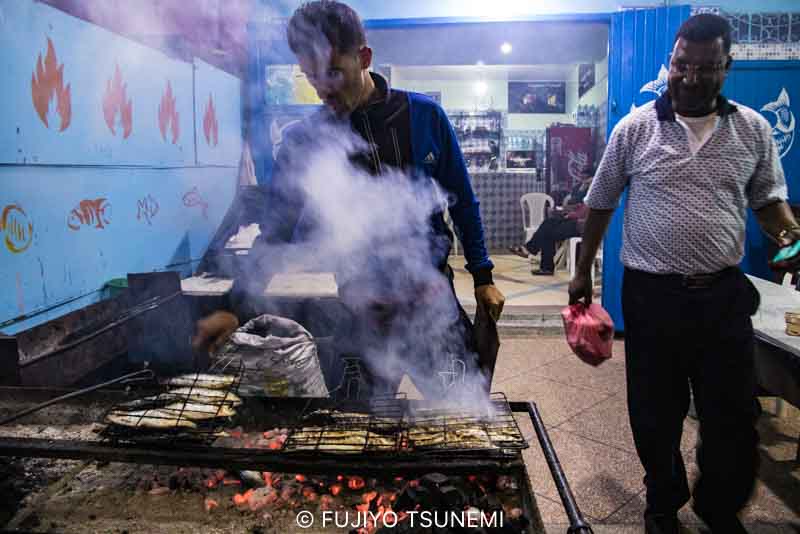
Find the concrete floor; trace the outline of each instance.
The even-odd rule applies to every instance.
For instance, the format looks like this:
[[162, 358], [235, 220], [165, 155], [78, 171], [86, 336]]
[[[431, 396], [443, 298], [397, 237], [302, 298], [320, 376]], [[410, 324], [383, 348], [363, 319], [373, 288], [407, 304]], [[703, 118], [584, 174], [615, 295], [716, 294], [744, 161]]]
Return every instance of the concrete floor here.
[[[644, 506], [643, 471], [636, 454], [627, 418], [625, 391], [624, 341], [615, 342], [613, 358], [596, 369], [586, 365], [573, 355], [561, 335], [535, 335], [542, 329], [518, 328], [514, 336], [503, 336], [492, 390], [504, 392], [510, 399], [536, 402], [580, 508], [596, 533], [637, 534], [644, 532], [642, 517]], [[800, 424], [800, 410], [790, 407], [782, 419], [774, 416], [774, 399], [761, 399], [765, 411], [759, 423], [762, 464], [757, 488], [742, 518], [750, 532], [759, 534], [800, 533], [800, 465], [795, 460]], [[535, 277], [530, 274], [530, 263], [524, 259], [511, 255], [491, 257], [496, 265], [493, 278], [506, 297], [506, 322], [521, 324], [536, 314], [551, 327], [560, 323], [557, 313], [567, 302], [568, 274], [560, 270], [554, 277]], [[529, 420], [520, 419], [520, 426], [532, 445], [524, 454], [540, 511], [549, 533], [566, 533], [568, 526], [565, 513]], [[456, 289], [462, 303], [469, 311], [475, 304], [471, 278], [463, 268], [463, 257], [452, 257], [451, 264], [456, 272]], [[682, 447], [691, 482], [698, 472], [694, 457], [698, 432], [696, 420], [686, 418]], [[703, 532], [700, 521], [687, 506], [679, 513], [687, 533]]]

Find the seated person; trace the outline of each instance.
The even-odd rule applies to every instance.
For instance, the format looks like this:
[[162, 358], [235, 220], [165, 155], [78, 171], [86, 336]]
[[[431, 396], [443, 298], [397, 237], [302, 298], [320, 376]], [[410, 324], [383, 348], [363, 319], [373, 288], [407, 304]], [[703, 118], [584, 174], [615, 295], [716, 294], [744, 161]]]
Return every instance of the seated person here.
[[555, 268], [554, 260], [556, 251], [556, 243], [569, 238], [582, 236], [583, 228], [589, 209], [582, 203], [592, 181], [592, 175], [590, 171], [584, 170], [581, 174], [581, 179], [570, 194], [570, 198], [568, 204], [562, 208], [557, 209], [546, 219], [542, 223], [532, 237], [524, 246], [510, 247], [511, 252], [525, 258], [541, 252], [540, 268], [531, 272], [535, 275], [553, 275]]

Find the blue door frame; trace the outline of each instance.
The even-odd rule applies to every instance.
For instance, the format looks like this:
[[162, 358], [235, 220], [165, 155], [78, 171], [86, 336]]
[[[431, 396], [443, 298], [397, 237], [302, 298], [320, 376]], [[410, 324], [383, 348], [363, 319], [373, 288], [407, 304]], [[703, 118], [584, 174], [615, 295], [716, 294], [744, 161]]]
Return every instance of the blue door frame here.
[[[608, 136], [619, 121], [632, 110], [634, 106], [638, 107], [658, 97], [666, 88], [666, 70], [675, 35], [682, 22], [690, 16], [691, 9], [688, 5], [624, 11], [612, 15], [609, 49], [609, 69]], [[621, 298], [623, 267], [619, 258], [622, 239], [623, 211], [627, 198], [626, 192], [612, 218], [603, 245], [603, 267], [602, 304], [612, 317], [617, 331], [624, 331]]]

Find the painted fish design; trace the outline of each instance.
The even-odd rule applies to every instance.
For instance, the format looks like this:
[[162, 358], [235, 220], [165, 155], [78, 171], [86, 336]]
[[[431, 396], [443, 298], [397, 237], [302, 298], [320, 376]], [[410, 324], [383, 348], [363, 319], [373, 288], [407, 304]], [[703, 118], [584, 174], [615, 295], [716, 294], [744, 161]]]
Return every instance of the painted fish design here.
[[775, 117], [776, 121], [772, 131], [775, 140], [777, 144], [780, 157], [783, 158], [792, 148], [795, 135], [795, 129], [796, 123], [791, 107], [790, 99], [785, 86], [779, 94], [778, 99], [763, 106], [760, 110], [763, 113], [772, 113]]
[[640, 93], [654, 93], [658, 98], [668, 89], [668, 77], [669, 71], [664, 64], [662, 64], [659, 71], [657, 79], [651, 81], [647, 83], [640, 89]]
[[107, 201], [105, 197], [92, 200], [82, 200], [77, 207], [68, 214], [67, 225], [71, 230], [78, 230], [83, 225], [94, 225], [95, 228], [102, 229], [110, 223], [111, 209], [111, 205]]
[[197, 186], [193, 188], [183, 196], [183, 204], [187, 207], [201, 206], [202, 214], [204, 218], [208, 219], [208, 210], [209, 204], [203, 199], [198, 190]]

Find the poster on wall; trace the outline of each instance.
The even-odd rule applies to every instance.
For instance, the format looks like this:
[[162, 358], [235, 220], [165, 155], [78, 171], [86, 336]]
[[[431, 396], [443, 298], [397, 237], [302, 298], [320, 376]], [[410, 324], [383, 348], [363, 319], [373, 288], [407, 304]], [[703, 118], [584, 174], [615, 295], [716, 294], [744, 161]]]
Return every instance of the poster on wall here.
[[509, 113], [542, 113], [561, 114], [565, 113], [566, 99], [566, 82], [508, 82], [508, 97]]
[[581, 171], [591, 169], [593, 161], [593, 146], [591, 129], [571, 126], [552, 126], [547, 129], [547, 150], [546, 155], [549, 169], [547, 191], [556, 201], [559, 206], [564, 198], [580, 180]]
[[589, 64], [580, 64], [578, 68], [578, 92], [579, 98], [589, 91], [595, 84], [595, 66], [593, 62]]

